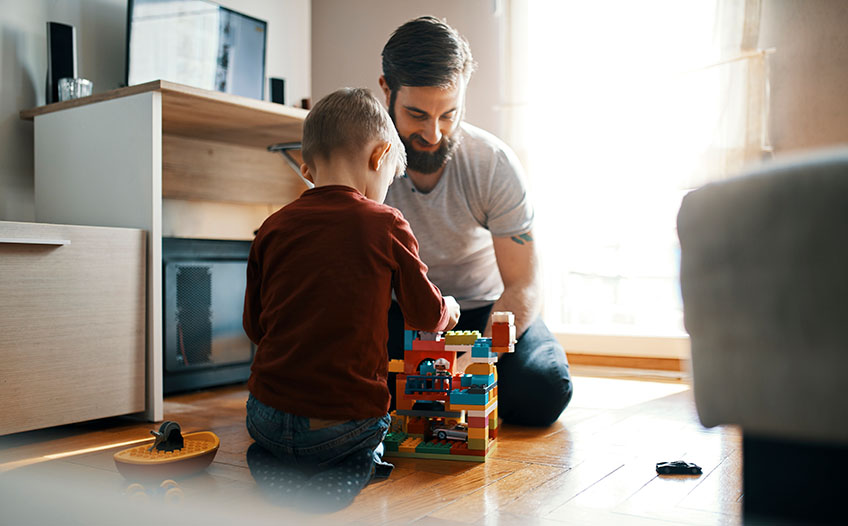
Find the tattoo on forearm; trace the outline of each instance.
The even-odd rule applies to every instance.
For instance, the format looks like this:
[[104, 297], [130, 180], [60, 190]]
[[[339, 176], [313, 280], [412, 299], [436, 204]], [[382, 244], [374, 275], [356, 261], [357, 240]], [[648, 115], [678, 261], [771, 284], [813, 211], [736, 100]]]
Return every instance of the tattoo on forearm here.
[[512, 236], [511, 239], [512, 240], [517, 243], [524, 246], [525, 242], [532, 242], [533, 240], [532, 236], [528, 233], [524, 233], [517, 236]]

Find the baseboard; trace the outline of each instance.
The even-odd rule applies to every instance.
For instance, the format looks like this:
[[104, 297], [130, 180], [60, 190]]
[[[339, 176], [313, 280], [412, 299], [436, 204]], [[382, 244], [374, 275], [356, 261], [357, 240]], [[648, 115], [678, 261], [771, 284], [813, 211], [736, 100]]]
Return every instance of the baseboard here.
[[568, 362], [572, 365], [602, 367], [610, 367], [615, 368], [660, 371], [685, 372], [689, 370], [688, 361], [678, 358], [665, 358], [610, 355], [575, 353], [567, 352]]

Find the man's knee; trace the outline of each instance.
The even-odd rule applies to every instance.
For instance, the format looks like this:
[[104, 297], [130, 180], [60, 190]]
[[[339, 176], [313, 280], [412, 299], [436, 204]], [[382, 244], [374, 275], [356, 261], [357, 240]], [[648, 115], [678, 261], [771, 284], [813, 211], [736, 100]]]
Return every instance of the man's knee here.
[[564, 372], [557, 367], [539, 370], [510, 371], [516, 374], [499, 374], [499, 414], [506, 422], [520, 425], [547, 426], [555, 422], [571, 400], [573, 389], [567, 365], [564, 365]]

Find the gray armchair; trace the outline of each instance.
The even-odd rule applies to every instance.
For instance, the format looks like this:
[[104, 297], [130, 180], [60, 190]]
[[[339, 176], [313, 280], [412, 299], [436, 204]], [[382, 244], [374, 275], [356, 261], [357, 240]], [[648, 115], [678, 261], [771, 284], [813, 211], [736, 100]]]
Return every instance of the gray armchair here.
[[848, 514], [840, 508], [848, 482], [848, 148], [813, 153], [778, 162], [770, 162], [738, 178], [705, 186], [685, 196], [677, 219], [681, 247], [681, 280], [685, 325], [691, 339], [694, 395], [699, 416], [704, 425], [736, 424], [743, 433], [744, 511], [751, 522], [766, 516], [814, 522], [844, 522]]

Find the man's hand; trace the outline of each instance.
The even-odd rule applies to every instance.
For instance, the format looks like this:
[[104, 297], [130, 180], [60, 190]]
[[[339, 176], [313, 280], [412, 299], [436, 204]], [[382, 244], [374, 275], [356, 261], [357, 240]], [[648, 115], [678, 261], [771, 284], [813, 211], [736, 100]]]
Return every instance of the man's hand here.
[[[504, 286], [504, 291], [501, 297], [493, 304], [492, 312], [503, 311], [513, 312], [515, 316], [516, 334], [520, 337], [538, 315], [541, 310], [541, 295], [538, 264], [533, 232], [529, 231], [523, 234], [507, 238], [503, 237], [493, 237], [493, 243], [497, 262]], [[483, 335], [491, 337], [491, 319], [490, 317]]]
[[450, 330], [454, 328], [457, 324], [460, 316], [460, 307], [453, 296], [443, 296], [449, 313], [450, 319], [448, 325], [445, 330]]

